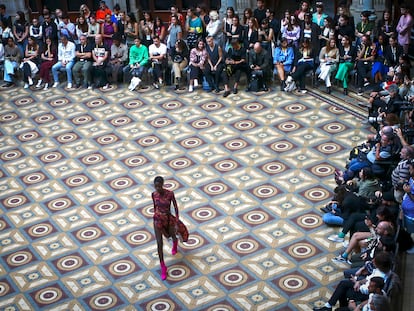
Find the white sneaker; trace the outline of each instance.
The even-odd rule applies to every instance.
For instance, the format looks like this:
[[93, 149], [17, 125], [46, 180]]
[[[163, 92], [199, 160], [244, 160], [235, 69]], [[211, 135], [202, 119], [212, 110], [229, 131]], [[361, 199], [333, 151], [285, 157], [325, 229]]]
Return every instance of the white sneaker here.
[[39, 79], [36, 85], [36, 88], [40, 88], [42, 83], [42, 82], [41, 78], [40, 81]]
[[90, 85], [86, 88], [89, 90], [92, 90], [93, 89], [92, 85]]
[[27, 83], [24, 84], [24, 89], [28, 89], [29, 88], [29, 84]]
[[198, 85], [198, 79], [194, 79], [194, 87], [198, 87], [199, 83]]
[[28, 83], [30, 86], [34, 84], [33, 81], [34, 80], [30, 77], [28, 77]]
[[192, 85], [190, 85], [189, 88], [189, 92], [193, 92], [194, 90]]
[[59, 83], [60, 82], [54, 82], [53, 86], [51, 87], [55, 88], [58, 87]]
[[107, 84], [103, 86], [103, 90], [105, 90], [109, 88], [109, 84]]
[[43, 89], [43, 90], [47, 90], [49, 88], [49, 84], [47, 83], [45, 83], [45, 85]]
[[303, 89], [299, 91], [303, 94], [306, 94], [307, 92], [307, 90], [305, 89]]
[[72, 83], [68, 83], [67, 86], [68, 89], [71, 89], [72, 87]]
[[337, 234], [333, 235], [332, 235], [328, 237], [328, 240], [335, 242], [340, 243], [344, 242], [344, 238], [340, 238]]

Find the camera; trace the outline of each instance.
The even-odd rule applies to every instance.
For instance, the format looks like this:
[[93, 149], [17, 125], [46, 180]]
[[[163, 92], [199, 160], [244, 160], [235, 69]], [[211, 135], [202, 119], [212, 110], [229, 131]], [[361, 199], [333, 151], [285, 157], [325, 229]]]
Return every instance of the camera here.
[[369, 117], [368, 120], [370, 123], [381, 123], [383, 120], [383, 118], [379, 116], [375, 117]]

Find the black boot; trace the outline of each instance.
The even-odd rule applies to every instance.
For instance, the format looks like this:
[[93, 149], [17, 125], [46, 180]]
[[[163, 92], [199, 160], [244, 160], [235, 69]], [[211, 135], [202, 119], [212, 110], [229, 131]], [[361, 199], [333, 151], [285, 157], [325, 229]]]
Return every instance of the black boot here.
[[348, 90], [349, 89], [345, 88], [344, 87], [343, 94], [347, 96], [348, 94]]
[[327, 87], [327, 91], [326, 89], [327, 93], [327, 94], [331, 94], [331, 87]]
[[285, 80], [282, 80], [281, 83], [281, 91], [284, 91], [284, 89], [286, 86]]

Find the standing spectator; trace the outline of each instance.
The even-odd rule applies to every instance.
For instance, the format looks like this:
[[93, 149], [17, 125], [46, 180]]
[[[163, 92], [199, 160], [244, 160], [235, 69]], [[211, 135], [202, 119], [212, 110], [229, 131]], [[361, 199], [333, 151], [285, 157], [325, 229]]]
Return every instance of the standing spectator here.
[[[174, 6], [171, 6], [170, 10], [171, 16], [172, 16], [176, 15], [178, 20], [179, 25], [185, 25], [185, 19], [183, 15], [179, 12], [178, 7]], [[171, 19], [170, 22], [171, 24]]]
[[0, 40], [0, 65], [3, 65], [4, 63], [4, 46], [2, 40]]
[[76, 27], [76, 36], [77, 40], [74, 42], [77, 44], [81, 43], [80, 42], [80, 38], [82, 35], [86, 36], [87, 39], [88, 35], [88, 29], [89, 27], [87, 22], [84, 16], [80, 16], [79, 15], [78, 20]]
[[38, 67], [39, 63], [39, 54], [40, 56], [39, 46], [36, 41], [33, 37], [28, 37], [28, 43], [25, 50], [25, 55], [20, 66], [23, 71], [24, 88], [26, 89], [33, 84], [33, 76], [39, 71]]
[[[63, 15], [64, 15], [62, 10], [58, 8], [55, 10], [54, 19], [55, 20], [53, 20], [58, 27], [62, 22], [63, 24]], [[59, 34], [60, 36], [60, 33]]]
[[[129, 53], [129, 64], [123, 68], [124, 80], [130, 79], [131, 81], [129, 86], [129, 90], [133, 91], [137, 87], [139, 86], [143, 74], [145, 69], [148, 64], [149, 59], [148, 48], [142, 44], [140, 38], [136, 37], [134, 42], [135, 44], [130, 48]], [[132, 80], [131, 78], [132, 74]]]
[[355, 31], [351, 24], [348, 22], [350, 22], [350, 18], [346, 15], [341, 15], [338, 20], [338, 25], [336, 28], [336, 36], [338, 41], [337, 44], [338, 46], [344, 36], [348, 37], [351, 43], [352, 43], [354, 39]]
[[300, 48], [295, 56], [295, 60], [294, 65], [292, 71], [292, 77], [294, 81], [299, 81], [299, 84], [301, 93], [306, 93], [307, 91], [305, 87], [305, 78], [307, 72], [313, 70], [314, 66], [314, 52], [311, 47], [309, 39], [305, 39], [302, 43]]
[[139, 25], [134, 14], [131, 12], [127, 14], [126, 19], [127, 24], [126, 25], [124, 32], [126, 40], [126, 45], [127, 43], [128, 48], [130, 48], [135, 44], [135, 40], [139, 35]]
[[263, 0], [258, 0], [256, 3], [256, 8], [253, 12], [253, 15], [256, 19], [259, 25], [263, 22], [262, 21], [266, 18], [266, 9]]
[[302, 1], [301, 1], [299, 9], [295, 12], [294, 16], [296, 16], [299, 21], [304, 21], [305, 15], [306, 13], [310, 13], [310, 6], [308, 1], [306, 0]]
[[13, 25], [13, 35], [16, 41], [16, 45], [20, 48], [21, 55], [24, 55], [26, 46], [27, 44], [27, 39], [29, 35], [29, 23], [26, 21], [24, 13], [22, 11], [18, 11], [16, 14], [15, 21]]
[[11, 27], [12, 25], [12, 23], [11, 16], [7, 15], [6, 12], [6, 6], [4, 4], [0, 4], [0, 20], [2, 20], [5, 26]]
[[269, 56], [273, 55], [272, 54], [272, 45], [274, 42], [274, 36], [273, 29], [269, 26], [269, 22], [267, 18], [266, 18], [262, 20], [262, 21], [258, 31], [258, 38], [263, 48], [267, 50]]
[[90, 18], [90, 22], [88, 25], [88, 40], [90, 44], [94, 44], [96, 35], [100, 34], [100, 26], [97, 22], [95, 16], [91, 15]]
[[35, 39], [36, 43], [41, 47], [43, 42], [43, 28], [41, 24], [39, 23], [38, 19], [34, 18], [33, 17], [32, 23], [29, 28], [29, 36]]
[[106, 68], [107, 63], [110, 58], [110, 48], [105, 45], [103, 40], [103, 36], [100, 34], [95, 37], [95, 46], [92, 51], [92, 57], [93, 61], [92, 66], [92, 80], [96, 80], [96, 84], [97, 88], [102, 87], [104, 90], [109, 88], [109, 84], [107, 79]]
[[383, 13], [383, 18], [378, 22], [377, 27], [377, 35], [383, 35], [386, 40], [387, 45], [388, 44], [389, 38], [395, 34], [395, 25], [393, 21], [391, 16], [391, 12], [389, 10], [385, 10]]
[[[249, 85], [246, 91], [269, 91], [266, 85], [266, 81], [268, 78], [268, 73], [270, 70], [270, 58], [267, 50], [263, 49], [260, 42], [256, 42], [253, 47], [253, 50], [248, 53], [248, 66], [249, 70], [248, 77]], [[258, 90], [254, 90], [252, 86], [252, 81], [254, 78], [257, 82], [258, 86]]]
[[111, 75], [112, 81], [114, 83], [118, 82], [118, 78], [121, 73], [124, 66], [128, 58], [128, 50], [126, 44], [122, 43], [122, 38], [120, 34], [115, 34], [113, 37], [113, 42], [111, 48], [111, 56], [108, 65], [107, 69], [109, 74]]
[[248, 22], [248, 28], [244, 31], [244, 35], [243, 40], [244, 47], [249, 50], [253, 48], [254, 44], [258, 41], [258, 27], [256, 19], [253, 17], [251, 17]]
[[81, 85], [81, 72], [83, 77], [83, 85], [86, 89], [92, 86], [92, 79], [91, 75], [92, 65], [92, 51], [93, 45], [89, 44], [86, 36], [83, 34], [79, 36], [80, 43], [76, 47], [76, 53], [75, 51], [76, 61], [72, 69], [75, 85], [78, 89]]
[[207, 37], [211, 36], [214, 40], [215, 44], [216, 44], [222, 47], [224, 46], [223, 29], [223, 27], [219, 18], [219, 15], [217, 11], [213, 10], [209, 13], [210, 18], [210, 22], [207, 24], [206, 29], [206, 33]]
[[[223, 31], [226, 32], [233, 23], [233, 19], [236, 15], [237, 16], [234, 11], [234, 8], [232, 7], [228, 7], [226, 10], [226, 14], [222, 21]], [[251, 15], [252, 17], [252, 14]]]
[[105, 21], [105, 17], [108, 13], [111, 17], [112, 16], [112, 12], [107, 6], [105, 2], [106, 1], [100, 1], [98, 10], [96, 12], [96, 21], [100, 24], [104, 23]]
[[408, 50], [410, 42], [411, 34], [411, 30], [413, 26], [414, 21], [412, 16], [410, 13], [409, 7], [405, 4], [404, 3], [400, 5], [401, 16], [396, 27], [396, 31], [398, 34], [398, 42], [403, 48], [404, 54], [408, 54]]
[[177, 41], [182, 39], [182, 28], [180, 24], [179, 25], [179, 20], [177, 15], [172, 15], [171, 18], [171, 22], [169, 27], [168, 30], [167, 49], [171, 52], [175, 46], [175, 44]]
[[257, 26], [257, 21], [254, 17], [253, 14], [253, 12], [251, 8], [246, 8], [243, 13], [242, 24], [242, 26], [246, 32], [247, 28], [248, 30], [248, 23], [251, 18], [253, 17]]
[[324, 13], [324, 7], [323, 3], [318, 1], [317, 3], [316, 1], [316, 13], [315, 11], [312, 15], [312, 22], [313, 22], [319, 26], [322, 29], [325, 25], [324, 21], [328, 16], [328, 14]]
[[339, 61], [339, 50], [336, 46], [336, 38], [331, 38], [328, 42], [326, 46], [322, 48], [319, 55], [320, 66], [320, 70], [319, 79], [324, 80], [327, 89], [327, 93], [330, 94], [331, 92], [331, 74], [336, 71], [337, 65]]
[[361, 21], [357, 24], [355, 29], [356, 45], [357, 46], [359, 45], [361, 40], [363, 36], [367, 36], [368, 37], [372, 40], [372, 34], [374, 27], [374, 23], [370, 21], [369, 22], [369, 17], [371, 13], [372, 12], [366, 11], [362, 11], [360, 17], [361, 17]]
[[9, 37], [7, 41], [7, 45], [4, 48], [4, 81], [7, 83], [3, 86], [6, 87], [10, 87], [14, 85], [13, 78], [14, 78], [15, 70], [18, 68], [21, 57], [20, 51], [19, 47], [15, 44], [13, 37]]
[[240, 23], [238, 15], [237, 15], [233, 17], [233, 21], [231, 25], [229, 26], [226, 25], [226, 34], [225, 32], [226, 38], [226, 44], [225, 48], [227, 51], [229, 47], [230, 49], [230, 43], [235, 39], [239, 41], [240, 42], [242, 42], [243, 38], [243, 28], [241, 24], [240, 26]]
[[279, 38], [280, 34], [280, 22], [275, 16], [275, 11], [268, 9], [266, 11], [266, 18], [268, 19], [269, 23], [269, 27], [273, 29], [274, 37], [274, 41], [277, 42]]
[[82, 4], [80, 7], [80, 16], [84, 17], [84, 18], [88, 24], [90, 22], [90, 18], [92, 15], [92, 14], [89, 8], [86, 4]]
[[280, 46], [276, 47], [274, 54], [273, 61], [275, 68], [275, 74], [278, 75], [281, 82], [281, 91], [283, 91], [286, 86], [285, 82], [287, 74], [291, 71], [294, 60], [294, 49], [288, 45], [288, 41], [286, 38], [282, 38]]
[[[351, 27], [354, 34], [355, 26], [355, 22], [354, 18], [350, 13], [348, 7], [345, 5], [339, 5], [337, 9], [337, 13], [334, 18], [334, 24], [337, 30], [340, 23], [339, 20], [340, 16], [341, 17], [347, 16], [348, 23]], [[353, 38], [353, 37], [354, 36], [350, 37]]]
[[44, 90], [47, 90], [51, 82], [50, 75], [50, 73], [52, 66], [56, 63], [57, 59], [57, 51], [56, 46], [51, 39], [52, 38], [46, 38], [45, 43], [43, 46], [43, 51], [41, 55], [41, 64], [39, 74], [40, 79], [38, 81], [36, 88], [40, 88], [43, 81], [44, 83], [45, 81]]
[[285, 25], [281, 28], [282, 38], [286, 38], [288, 41], [288, 43], [296, 48], [299, 46], [299, 41], [301, 33], [301, 28], [299, 25], [295, 16], [290, 16], [290, 18]]
[[59, 84], [58, 71], [65, 70], [67, 77], [67, 87], [68, 89], [72, 88], [72, 68], [75, 62], [75, 52], [76, 48], [74, 43], [69, 41], [67, 36], [63, 35], [61, 38], [61, 42], [58, 47], [58, 59], [57, 63], [52, 66], [52, 70], [54, 81], [53, 87], [56, 88]]
[[324, 25], [319, 36], [320, 44], [320, 48], [323, 48], [328, 42], [330, 38], [335, 38], [335, 29], [334, 27], [332, 18], [328, 17], [324, 19]]
[[204, 74], [209, 85], [212, 90], [214, 89], [215, 93], [219, 93], [220, 91], [219, 84], [221, 76], [223, 72], [224, 66], [224, 60], [223, 51], [220, 45], [216, 44], [212, 36], [208, 36], [206, 39], [207, 43], [206, 47], [207, 55], [208, 55], [207, 60], [204, 71]]
[[304, 17], [304, 21], [301, 24], [301, 28], [300, 41], [302, 41], [305, 39], [309, 39], [311, 44], [312, 49], [316, 52], [320, 50], [320, 44], [319, 37], [321, 30], [319, 26], [311, 20], [311, 15], [310, 13], [306, 13]]
[[125, 11], [121, 11], [119, 14], [119, 20], [117, 23], [118, 33], [121, 37], [122, 42], [125, 43], [126, 43], [125, 31], [126, 27], [127, 24]]
[[167, 28], [165, 24], [163, 22], [160, 17], [156, 16], [154, 20], [154, 36], [158, 36], [160, 39], [161, 43], [162, 43], [166, 44], [167, 34]]
[[105, 17], [105, 22], [101, 24], [101, 33], [103, 37], [104, 43], [107, 47], [111, 47], [112, 43], [112, 38], [114, 34], [118, 31], [117, 26], [117, 24], [111, 20], [111, 17], [108, 13]]
[[114, 5], [113, 10], [111, 17], [111, 21], [116, 24], [117, 24], [120, 19], [120, 15], [121, 9], [119, 4], [118, 3]]
[[341, 40], [339, 47], [339, 57], [340, 57], [339, 61], [338, 70], [335, 78], [343, 83], [343, 89], [344, 95], [348, 95], [348, 79], [350, 71], [354, 68], [355, 58], [356, 60], [357, 51], [355, 47], [351, 45], [351, 42], [348, 36], [344, 36]]
[[153, 39], [153, 43], [149, 47], [149, 57], [151, 62], [152, 68], [153, 82], [153, 86], [158, 90], [163, 84], [163, 74], [166, 67], [167, 57], [167, 48], [165, 44], [161, 42], [159, 37], [155, 36]]
[[377, 39], [377, 42], [373, 44], [375, 44], [375, 56], [371, 72], [371, 75], [373, 79], [375, 84], [384, 81], [383, 76], [384, 78], [387, 72], [388, 72], [388, 68], [385, 64], [385, 52], [386, 40], [384, 35], [380, 34]]
[[171, 58], [173, 63], [172, 65], [172, 69], [174, 77], [175, 90], [178, 90], [180, 85], [182, 74], [182, 70], [187, 67], [189, 59], [189, 53], [188, 48], [186, 44], [183, 40], [180, 39], [176, 41], [175, 46], [172, 50], [171, 53]]
[[141, 43], [147, 47], [152, 44], [152, 39], [154, 28], [154, 22], [152, 18], [151, 13], [147, 11], [146, 10], [143, 14], [143, 18], [140, 22], [140, 26], [139, 31], [140, 33]]
[[[400, 154], [401, 160], [392, 172], [391, 177], [392, 183], [394, 190], [394, 196], [396, 202], [401, 203], [404, 195], [403, 186], [410, 178], [409, 166], [410, 162], [414, 159], [414, 148], [409, 145], [402, 147]], [[401, 131], [400, 132], [401, 135]]]
[[57, 46], [58, 40], [58, 31], [57, 26], [52, 20], [51, 16], [49, 15], [44, 15], [44, 21], [42, 26], [43, 32], [44, 37], [43, 35], [44, 41], [46, 38], [50, 38], [55, 46]]
[[187, 43], [190, 49], [192, 49], [196, 46], [198, 41], [202, 36], [203, 27], [201, 19], [195, 14], [195, 8], [191, 8], [187, 10], [186, 24], [187, 36]]
[[190, 51], [190, 75], [189, 88], [189, 92], [193, 92], [196, 82], [198, 86], [198, 79], [200, 78], [205, 67], [205, 64], [207, 60], [208, 55], [205, 46], [204, 41], [200, 40], [199, 39], [195, 47]]
[[[206, 36], [206, 29], [207, 23], [208, 25], [210, 21], [210, 17], [206, 9], [203, 5], [198, 5], [196, 8], [197, 14], [200, 18], [202, 20], [203, 26], [203, 36]], [[220, 30], [223, 31], [223, 28]], [[220, 25], [222, 25], [221, 22]]]
[[74, 42], [75, 42], [76, 36], [76, 28], [74, 24], [70, 21], [69, 16], [65, 14], [66, 15], [62, 15], [62, 22], [59, 23], [58, 28], [60, 35], [60, 37], [65, 36], [67, 37], [69, 41]]
[[412, 160], [409, 164], [409, 170], [410, 178], [408, 182], [403, 185], [403, 190], [405, 194], [404, 194], [401, 206], [402, 211], [403, 215], [404, 226], [409, 233], [414, 233], [414, 181], [413, 176], [414, 178], [414, 164]]

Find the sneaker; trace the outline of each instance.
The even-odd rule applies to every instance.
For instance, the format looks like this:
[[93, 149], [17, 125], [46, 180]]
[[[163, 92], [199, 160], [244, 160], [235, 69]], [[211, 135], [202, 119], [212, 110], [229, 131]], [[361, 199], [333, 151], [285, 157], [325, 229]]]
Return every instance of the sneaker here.
[[105, 90], [109, 88], [109, 84], [107, 84], [103, 86], [103, 90]]
[[47, 90], [49, 88], [49, 84], [47, 83], [45, 83], [45, 85], [43, 89], [43, 90]]
[[303, 89], [299, 91], [303, 94], [306, 94], [307, 92], [307, 90], [305, 89]]
[[364, 87], [366, 87], [370, 85], [370, 82], [369, 81], [365, 81], [364, 83]]
[[195, 79], [194, 82], [194, 87], [198, 87], [199, 83], [198, 85], [198, 79]]
[[154, 81], [153, 85], [155, 89], [159, 89], [159, 85], [155, 82]]
[[55, 88], [58, 87], [59, 83], [60, 82], [54, 82], [53, 86], [51, 87]]
[[42, 83], [42, 80], [41, 79], [37, 81], [39, 82], [36, 84], [36, 88], [40, 88]]
[[333, 263], [334, 262], [348, 264], [349, 264], [348, 260], [341, 255], [338, 256], [331, 259]]
[[30, 86], [34, 84], [33, 81], [34, 80], [30, 77], [28, 77], [28, 83]]
[[344, 242], [344, 238], [339, 237], [336, 233], [335, 235], [332, 235], [328, 237], [328, 240], [335, 242], [340, 243]]
[[363, 91], [362, 88], [359, 88], [357, 92], [358, 97], [359, 96], [362, 96], [363, 95]]
[[193, 87], [191, 84], [189, 87], [189, 91], [190, 93], [194, 91]]
[[72, 83], [68, 83], [67, 86], [68, 89], [71, 89], [72, 87]]
[[28, 89], [29, 88], [29, 84], [27, 83], [24, 84], [24, 89]]
[[92, 90], [93, 89], [92, 85], [90, 85], [86, 88], [89, 90]]

